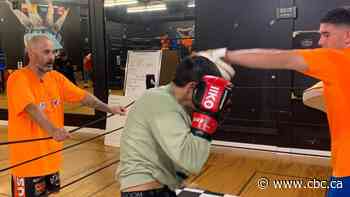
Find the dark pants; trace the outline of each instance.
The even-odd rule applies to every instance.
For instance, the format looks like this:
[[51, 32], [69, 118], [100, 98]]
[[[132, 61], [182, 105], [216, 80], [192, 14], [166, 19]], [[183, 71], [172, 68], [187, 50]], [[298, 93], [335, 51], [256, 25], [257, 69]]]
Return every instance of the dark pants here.
[[121, 193], [121, 197], [176, 197], [176, 193], [168, 188], [169, 187], [163, 187], [165, 188], [150, 190], [145, 191], [131, 192], [123, 192]]
[[45, 197], [49, 195], [49, 193], [54, 193], [59, 192], [60, 188], [60, 182], [59, 173], [55, 173], [48, 175], [44, 176], [32, 177], [20, 177], [12, 176], [12, 196], [15, 197]]

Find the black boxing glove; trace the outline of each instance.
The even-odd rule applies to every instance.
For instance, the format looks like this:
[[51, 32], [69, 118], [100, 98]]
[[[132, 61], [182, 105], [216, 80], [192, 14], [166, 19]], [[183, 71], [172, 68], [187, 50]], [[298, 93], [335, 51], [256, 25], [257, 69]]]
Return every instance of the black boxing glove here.
[[205, 75], [194, 90], [193, 95], [193, 102], [196, 108], [192, 115], [191, 131], [194, 135], [205, 138], [210, 141], [211, 140], [211, 136], [215, 133], [218, 126], [218, 121], [221, 113], [224, 107], [231, 95], [231, 91], [232, 86], [231, 82], [224, 79], [220, 77]]

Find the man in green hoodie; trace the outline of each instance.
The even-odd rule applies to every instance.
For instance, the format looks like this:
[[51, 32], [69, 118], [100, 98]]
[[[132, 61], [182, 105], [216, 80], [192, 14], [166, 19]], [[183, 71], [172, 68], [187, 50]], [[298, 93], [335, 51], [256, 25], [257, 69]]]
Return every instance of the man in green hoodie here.
[[165, 86], [148, 90], [135, 104], [128, 114], [128, 118], [121, 138], [120, 163], [118, 172], [122, 197], [140, 196], [147, 197], [167, 197], [176, 196], [174, 189], [179, 186], [188, 175], [199, 173], [209, 156], [211, 136], [216, 130], [218, 124], [217, 120], [227, 100], [232, 78], [234, 74], [233, 68], [219, 59], [213, 59], [210, 54], [203, 56], [194, 56], [184, 59], [177, 67], [175, 78], [171, 83]]

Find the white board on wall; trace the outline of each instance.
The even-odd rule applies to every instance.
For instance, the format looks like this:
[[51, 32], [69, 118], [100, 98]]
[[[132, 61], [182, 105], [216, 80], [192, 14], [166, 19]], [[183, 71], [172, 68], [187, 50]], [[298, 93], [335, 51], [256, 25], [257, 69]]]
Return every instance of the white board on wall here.
[[125, 79], [124, 87], [125, 95], [135, 100], [143, 94], [146, 89], [146, 74], [153, 74], [155, 77], [155, 85], [159, 87], [159, 79], [161, 67], [162, 53], [160, 50], [152, 50], [148, 51], [128, 51]]

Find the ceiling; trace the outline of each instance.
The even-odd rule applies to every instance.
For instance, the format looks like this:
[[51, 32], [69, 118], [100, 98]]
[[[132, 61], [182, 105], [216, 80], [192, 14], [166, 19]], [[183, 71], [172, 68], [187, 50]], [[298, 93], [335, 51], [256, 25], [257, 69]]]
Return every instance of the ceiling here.
[[[143, 5], [148, 4], [157, 4], [164, 3], [168, 6], [170, 7], [176, 5], [186, 5], [190, 3], [190, 2], [194, 2], [194, 0], [136, 0], [139, 2], [138, 4], [130, 5], [131, 6]], [[67, 3], [84, 5], [88, 4], [88, 0], [52, 0], [53, 3]], [[30, 2], [35, 3], [39, 3], [46, 4], [48, 0], [29, 0]], [[110, 2], [117, 2], [121, 0], [104, 0], [105, 3]], [[24, 0], [23, 0], [7, 0], [13, 2], [19, 2], [17, 1], [24, 2]]]
[[[195, 15], [194, 13], [194, 9], [188, 7], [189, 4], [194, 2], [194, 0], [137, 0], [138, 2], [137, 4], [127, 5], [114, 6], [110, 7], [105, 7], [105, 12], [107, 19], [118, 22], [135, 23], [139, 22], [160, 21], [165, 21], [188, 20], [193, 20]], [[135, 13], [131, 14], [127, 12], [127, 8], [140, 6], [151, 5], [155, 4], [166, 4], [166, 11], [156, 12], [145, 12]], [[87, 7], [89, 0], [51, 0], [55, 4], [67, 3], [84, 7]], [[33, 3], [47, 4], [47, 0], [28, 0]], [[13, 2], [25, 2], [25, 0], [7, 0]], [[105, 3], [112, 1], [112, 2], [121, 1], [119, 0], [104, 0]]]

